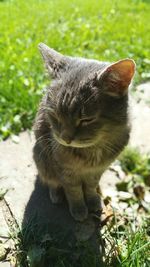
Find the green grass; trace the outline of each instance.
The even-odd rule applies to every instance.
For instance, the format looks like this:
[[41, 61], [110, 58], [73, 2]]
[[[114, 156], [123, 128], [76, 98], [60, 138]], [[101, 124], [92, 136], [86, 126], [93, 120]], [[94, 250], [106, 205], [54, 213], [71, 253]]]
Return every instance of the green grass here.
[[39, 1], [31, 0], [26, 1], [20, 0], [5, 1], [0, 1], [0, 16], [1, 20], [0, 27], [0, 126], [0, 134], [1, 138], [6, 138], [12, 133], [16, 134], [23, 130], [31, 127], [33, 122], [41, 94], [41, 90], [47, 82], [44, 74], [42, 61], [37, 48], [38, 43], [42, 41], [59, 51], [65, 54], [76, 56], [80, 56], [109, 61], [114, 61], [122, 58], [131, 57], [136, 61], [137, 67], [136, 83], [149, 77], [150, 63], [149, 59], [150, 57], [150, 40], [149, 36], [150, 28], [149, 20], [150, 8], [150, 2], [139, 0], [128, 0], [124, 1], [120, 0], [99, 0], [87, 1], [76, 0], [71, 1], [63, 0], [37, 0]]
[[[125, 214], [123, 220], [121, 217], [115, 218], [115, 221], [112, 227], [105, 227], [104, 235], [106, 242], [107, 246], [106, 247], [107, 251], [105, 257], [105, 262], [106, 266], [115, 267], [150, 267], [150, 234], [148, 233], [150, 225], [149, 222], [149, 217], [147, 220], [143, 221], [141, 226], [136, 227], [136, 219], [127, 222], [127, 217]], [[120, 224], [120, 220], [122, 220], [122, 224]]]
[[122, 168], [125, 173], [128, 174], [132, 175], [133, 181], [135, 181], [135, 180], [140, 183], [140, 182], [144, 182], [146, 185], [150, 186], [150, 155], [143, 155], [138, 151], [140, 150], [131, 148], [126, 148], [122, 153], [119, 158], [121, 165]]

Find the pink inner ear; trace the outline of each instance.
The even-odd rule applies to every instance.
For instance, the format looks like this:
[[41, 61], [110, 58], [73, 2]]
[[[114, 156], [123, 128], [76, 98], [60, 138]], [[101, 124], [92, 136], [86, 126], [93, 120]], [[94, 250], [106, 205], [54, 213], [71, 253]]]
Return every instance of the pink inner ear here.
[[111, 76], [117, 83], [117, 80], [121, 82], [122, 80], [122, 83], [127, 85], [128, 86], [130, 84], [131, 80], [132, 79], [135, 72], [135, 64], [133, 60], [129, 59], [123, 59], [125, 60], [121, 60], [113, 64], [107, 68], [107, 71], [112, 74]]
[[128, 90], [128, 87], [135, 72], [135, 64], [133, 60], [129, 59], [123, 59], [125, 60], [121, 60], [109, 66], [100, 74], [99, 79], [100, 77], [103, 81], [104, 89], [107, 94], [114, 96], [121, 96], [126, 94]]

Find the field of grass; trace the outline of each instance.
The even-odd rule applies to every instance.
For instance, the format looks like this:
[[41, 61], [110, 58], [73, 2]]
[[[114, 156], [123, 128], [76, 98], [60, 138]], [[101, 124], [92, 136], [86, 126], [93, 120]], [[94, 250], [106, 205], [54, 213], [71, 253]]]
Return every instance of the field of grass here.
[[59, 51], [65, 54], [76, 56], [80, 56], [109, 61], [114, 61], [122, 58], [131, 57], [136, 61], [137, 69], [136, 82], [149, 78], [150, 62], [150, 40], [149, 36], [150, 28], [149, 18], [150, 10], [150, 2], [145, 0], [128, 0], [124, 1], [120, 0], [99, 0], [87, 1], [76, 0], [71, 1], [63, 0], [30, 0], [26, 1], [20, 0], [5, 0], [0, 2], [0, 16], [1, 20], [0, 27], [0, 121], [0, 138], [7, 138], [11, 133], [16, 134], [25, 129], [31, 128], [41, 94], [41, 90], [48, 81], [44, 75], [43, 64], [37, 48], [38, 43], [42, 41]]

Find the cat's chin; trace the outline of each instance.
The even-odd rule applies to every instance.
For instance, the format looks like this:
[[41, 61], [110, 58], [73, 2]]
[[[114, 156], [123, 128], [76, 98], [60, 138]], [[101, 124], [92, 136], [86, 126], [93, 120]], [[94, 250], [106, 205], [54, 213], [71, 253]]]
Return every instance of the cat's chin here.
[[93, 143], [78, 143], [74, 141], [73, 141], [69, 144], [68, 144], [63, 140], [58, 137], [54, 134], [53, 135], [54, 137], [57, 142], [62, 145], [67, 147], [82, 148], [90, 147], [94, 145]]

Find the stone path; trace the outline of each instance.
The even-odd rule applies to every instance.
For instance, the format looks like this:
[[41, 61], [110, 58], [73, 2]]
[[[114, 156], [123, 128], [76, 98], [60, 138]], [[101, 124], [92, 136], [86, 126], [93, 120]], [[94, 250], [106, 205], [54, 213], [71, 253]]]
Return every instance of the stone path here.
[[[49, 201], [47, 189], [40, 184], [37, 178], [37, 172], [32, 159], [32, 149], [34, 141], [33, 133], [25, 132], [19, 135], [18, 143], [14, 143], [11, 139], [9, 139], [0, 143], [0, 187], [4, 190], [8, 190], [4, 197], [4, 199], [0, 201], [0, 241], [3, 242], [9, 235], [9, 229], [11, 226], [11, 220], [19, 227], [21, 227], [22, 222], [28, 221], [34, 211], [38, 211], [41, 218], [49, 220], [53, 219], [56, 220], [66, 227], [72, 227], [76, 232], [77, 237], [81, 234], [78, 230], [82, 225], [75, 224], [68, 211], [66, 204], [62, 207], [52, 205]], [[150, 152], [150, 133], [149, 135], [150, 127], [150, 82], [137, 87], [136, 97], [132, 100], [133, 112], [133, 124], [130, 142], [130, 146], [137, 147], [144, 153]], [[101, 180], [101, 186], [105, 196], [108, 192], [108, 188], [114, 188], [118, 178], [113, 170], [108, 170], [103, 176]], [[92, 219], [90, 217], [84, 229], [82, 239], [87, 239], [87, 232], [89, 232], [89, 236], [94, 233], [95, 226]], [[1, 261], [0, 267], [8, 267], [9, 265], [7, 262], [3, 263]]]
[[141, 152], [146, 153], [150, 152], [150, 103], [150, 82], [147, 82], [147, 83], [137, 86], [136, 91], [133, 98], [131, 102], [132, 104], [132, 118], [133, 124], [130, 141], [129, 145], [139, 148]]

